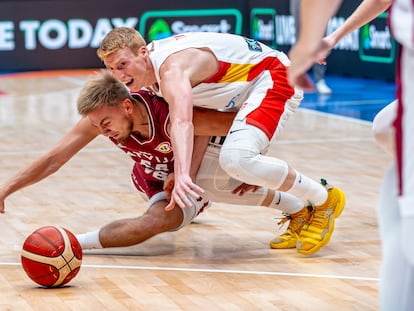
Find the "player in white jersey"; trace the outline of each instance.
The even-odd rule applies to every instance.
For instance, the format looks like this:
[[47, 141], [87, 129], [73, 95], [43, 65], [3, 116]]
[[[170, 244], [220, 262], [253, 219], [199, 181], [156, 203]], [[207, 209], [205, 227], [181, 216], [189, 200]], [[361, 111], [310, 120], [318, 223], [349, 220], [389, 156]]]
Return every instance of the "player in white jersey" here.
[[192, 110], [194, 106], [223, 110], [233, 109], [238, 111], [220, 153], [220, 166], [232, 177], [243, 182], [289, 193], [302, 200], [304, 206], [312, 205], [312, 218], [287, 234], [271, 241], [271, 247], [277, 248], [281, 245], [296, 243], [297, 252], [304, 254], [313, 254], [328, 243], [334, 229], [334, 219], [340, 215], [345, 205], [345, 196], [340, 189], [316, 182], [297, 171], [282, 160], [265, 155], [270, 143], [284, 125], [290, 114], [294, 113], [302, 98], [302, 92], [291, 87], [287, 81], [286, 71], [289, 61], [285, 54], [270, 48], [257, 41], [236, 35], [216, 33], [185, 33], [147, 44], [135, 29], [124, 27], [112, 29], [104, 38], [98, 50], [98, 55], [117, 78], [134, 91], [146, 87], [163, 96], [170, 106], [172, 142], [175, 154], [175, 182], [171, 201], [166, 209], [171, 209], [177, 203], [180, 207], [191, 206], [190, 197], [197, 198], [204, 190], [194, 183], [189, 175], [193, 138]]
[[325, 38], [319, 50], [319, 61], [323, 61], [327, 54], [341, 38], [370, 21], [391, 6], [389, 19], [392, 33], [396, 40], [401, 45], [397, 61], [397, 99], [381, 110], [374, 119], [373, 126], [374, 136], [382, 149], [396, 159], [385, 175], [378, 202], [378, 222], [382, 244], [383, 256], [381, 270], [380, 293], [380, 302], [381, 310], [402, 310], [406, 311], [414, 309], [414, 247], [412, 240], [414, 228], [414, 164], [414, 148], [413, 129], [414, 108], [412, 104], [414, 97], [412, 87], [414, 64], [414, 6], [412, 1], [372, 0], [364, 0], [343, 25]]

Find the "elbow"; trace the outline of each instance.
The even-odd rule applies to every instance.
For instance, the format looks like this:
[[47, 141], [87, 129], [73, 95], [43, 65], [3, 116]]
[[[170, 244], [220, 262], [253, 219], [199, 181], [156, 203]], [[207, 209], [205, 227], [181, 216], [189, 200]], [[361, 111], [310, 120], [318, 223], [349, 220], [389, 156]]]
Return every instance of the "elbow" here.
[[65, 159], [57, 157], [53, 155], [49, 155], [45, 160], [46, 166], [45, 170], [47, 175], [50, 175], [58, 171], [68, 160], [69, 159]]

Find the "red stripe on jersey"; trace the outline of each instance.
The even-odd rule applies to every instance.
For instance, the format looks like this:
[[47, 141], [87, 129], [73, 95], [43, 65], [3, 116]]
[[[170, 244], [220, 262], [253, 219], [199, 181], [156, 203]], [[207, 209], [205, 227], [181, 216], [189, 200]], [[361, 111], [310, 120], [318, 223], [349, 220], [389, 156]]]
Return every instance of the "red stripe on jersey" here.
[[254, 79], [259, 75], [265, 70], [269, 70], [274, 69], [281, 65], [281, 64], [280, 60], [276, 57], [267, 57], [264, 59], [259, 63], [253, 66], [252, 67], [250, 71], [248, 76], [247, 81], [250, 81]]
[[398, 177], [398, 194], [402, 196], [403, 182], [402, 172], [403, 162], [403, 158], [402, 154], [403, 148], [402, 144], [403, 144], [402, 138], [403, 136], [402, 122], [403, 116], [403, 105], [401, 75], [401, 61], [403, 46], [401, 46], [398, 52], [397, 60], [396, 77], [396, 93], [398, 101], [397, 111], [397, 115], [394, 121], [393, 125], [395, 129], [395, 142], [396, 142], [395, 146], [396, 158]]
[[220, 81], [225, 74], [226, 74], [228, 70], [231, 66], [231, 64], [226, 62], [218, 61], [219, 65], [219, 69], [213, 76], [203, 82], [206, 83], [214, 83]]
[[280, 118], [285, 109], [286, 101], [292, 97], [294, 93], [294, 89], [289, 84], [287, 80], [287, 70], [285, 66], [281, 66], [275, 70], [269, 70], [273, 81], [273, 88], [268, 90], [259, 107], [249, 114], [246, 119], [246, 123], [256, 126], [264, 132], [270, 140], [272, 138], [278, 126]]

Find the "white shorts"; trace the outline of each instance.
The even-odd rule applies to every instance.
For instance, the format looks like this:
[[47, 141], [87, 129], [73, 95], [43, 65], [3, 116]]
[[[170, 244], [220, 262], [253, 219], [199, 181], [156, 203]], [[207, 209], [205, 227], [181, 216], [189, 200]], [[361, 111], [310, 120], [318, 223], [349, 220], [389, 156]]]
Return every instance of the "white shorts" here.
[[[222, 143], [224, 142], [224, 137], [212, 137], [211, 141], [207, 149], [196, 178], [196, 183], [205, 190], [202, 200], [197, 202], [193, 201], [195, 208], [183, 208], [183, 221], [181, 225], [172, 231], [176, 231], [190, 223], [201, 213], [210, 206], [211, 202], [226, 203], [226, 204], [245, 205], [256, 206], [262, 204], [268, 194], [268, 190], [264, 188], [259, 189], [255, 192], [250, 191], [241, 196], [230, 193], [242, 183], [226, 174], [221, 168], [219, 164], [219, 155]], [[149, 208], [156, 202], [168, 199], [164, 191], [161, 191], [148, 199], [144, 195], [143, 197], [148, 202]]]

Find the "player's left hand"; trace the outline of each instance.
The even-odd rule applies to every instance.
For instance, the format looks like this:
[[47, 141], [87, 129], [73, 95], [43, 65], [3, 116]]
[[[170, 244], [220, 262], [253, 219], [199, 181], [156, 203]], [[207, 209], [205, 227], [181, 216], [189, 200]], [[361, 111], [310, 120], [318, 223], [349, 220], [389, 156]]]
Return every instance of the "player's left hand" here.
[[242, 196], [243, 195], [249, 191], [255, 192], [262, 187], [248, 184], [244, 183], [242, 183], [242, 184], [235, 188], [232, 192], [232, 194], [238, 195]]
[[175, 173], [175, 178], [174, 187], [171, 196], [171, 200], [165, 208], [166, 211], [172, 210], [176, 204], [180, 207], [183, 208], [189, 207], [190, 208], [194, 207], [192, 202], [190, 201], [189, 196], [196, 200], [200, 198], [200, 194], [204, 193], [203, 189], [194, 183], [188, 175], [183, 175], [179, 176]]

